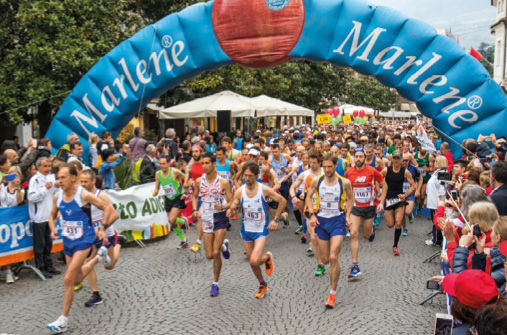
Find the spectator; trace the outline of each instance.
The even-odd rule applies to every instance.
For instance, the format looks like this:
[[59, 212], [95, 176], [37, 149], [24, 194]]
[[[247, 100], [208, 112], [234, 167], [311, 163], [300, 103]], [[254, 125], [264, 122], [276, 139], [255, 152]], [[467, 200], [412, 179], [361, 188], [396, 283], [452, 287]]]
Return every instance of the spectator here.
[[99, 137], [95, 134], [91, 134], [89, 140], [89, 162], [91, 167], [95, 167], [97, 163], [98, 158], [98, 154], [97, 145], [99, 141]]
[[498, 304], [487, 305], [479, 310], [475, 317], [474, 321], [474, 325], [477, 335], [507, 335], [507, 303], [503, 302], [499, 302]]
[[15, 167], [11, 167], [8, 172], [8, 175], [12, 174], [16, 175], [15, 179], [8, 181], [6, 186], [2, 184], [0, 188], [0, 208], [14, 207], [22, 203], [24, 199], [24, 192], [21, 188], [21, 182], [19, 168]]
[[11, 168], [11, 164], [9, 159], [8, 158], [5, 154], [0, 154], [0, 177], [3, 184], [4, 180], [4, 176], [8, 174], [9, 169]]
[[128, 144], [132, 153], [132, 161], [136, 162], [139, 159], [146, 155], [145, 149], [147, 144], [147, 142], [144, 138], [144, 129], [141, 127], [136, 127], [134, 130], [134, 138], [131, 139]]
[[491, 186], [490, 176], [490, 172], [489, 171], [485, 171], [480, 174], [479, 183], [480, 186], [485, 189], [486, 194], [489, 196], [493, 190]]
[[82, 157], [83, 153], [83, 144], [79, 142], [75, 142], [70, 145], [70, 155], [69, 153], [67, 162], [69, 163], [74, 161], [78, 161], [82, 164], [83, 168], [86, 166]]
[[184, 141], [181, 147], [182, 149], [182, 159], [188, 164], [190, 161], [192, 157], [191, 152], [191, 146], [192, 146], [190, 141]]
[[70, 153], [70, 145], [73, 143], [79, 142], [79, 138], [75, 133], [71, 133], [67, 135], [66, 140], [67, 138], [67, 143], [60, 147], [56, 155], [56, 157], [65, 162], [68, 160], [68, 157]]
[[164, 147], [168, 149], [169, 160], [178, 159], [179, 157], [178, 147], [177, 143], [175, 139], [176, 135], [174, 128], [170, 128], [166, 130], [165, 137], [160, 141], [163, 143]]
[[141, 163], [140, 170], [140, 175], [139, 180], [140, 178], [141, 183], [146, 183], [155, 181], [155, 175], [157, 168], [155, 161], [157, 152], [154, 144], [149, 144], [146, 148], [146, 153], [143, 158]]
[[448, 163], [448, 172], [452, 172], [454, 163], [453, 157], [451, 152], [449, 148], [449, 144], [447, 142], [443, 142], [440, 146], [440, 151], [443, 156], [447, 159]]
[[39, 157], [36, 163], [37, 172], [30, 181], [28, 188], [29, 216], [33, 224], [33, 234], [35, 263], [37, 268], [47, 277], [51, 278], [53, 274], [59, 274], [60, 272], [54, 269], [50, 255], [52, 247], [52, 239], [49, 237], [51, 232], [48, 223], [50, 212], [52, 208], [54, 195], [58, 189], [55, 186], [55, 176], [51, 172], [51, 161], [46, 157]]
[[21, 147], [19, 143], [19, 138], [16, 134], [15, 137], [14, 135], [12, 139], [14, 147], [14, 148], [16, 151], [20, 151], [21, 149]]
[[[428, 181], [426, 189], [427, 201], [427, 207], [430, 211], [431, 219], [433, 222], [435, 215], [436, 211], [438, 208], [438, 203], [439, 197], [443, 197], [446, 195], [446, 191], [445, 187], [442, 183], [438, 178], [438, 174], [441, 172], [447, 172], [448, 166], [447, 167], [448, 161], [444, 156], [437, 156], [435, 163], [435, 170]], [[432, 231], [432, 240], [426, 240], [426, 245], [433, 245], [435, 244], [440, 245], [442, 242], [442, 233], [433, 224]]]
[[41, 157], [50, 157], [52, 148], [51, 141], [47, 138], [43, 138], [39, 140], [39, 145], [37, 146], [38, 156], [37, 154], [37, 159]]
[[103, 160], [99, 168], [99, 173], [104, 179], [104, 189], [116, 189], [116, 178], [113, 169], [114, 168], [122, 163], [126, 155], [120, 154], [121, 155], [115, 154], [114, 149], [109, 148], [102, 151], [101, 155]]
[[497, 161], [493, 166], [491, 172], [491, 182], [493, 190], [490, 196], [491, 199], [495, 204], [497, 208], [500, 215], [503, 216], [507, 215], [507, 161]]

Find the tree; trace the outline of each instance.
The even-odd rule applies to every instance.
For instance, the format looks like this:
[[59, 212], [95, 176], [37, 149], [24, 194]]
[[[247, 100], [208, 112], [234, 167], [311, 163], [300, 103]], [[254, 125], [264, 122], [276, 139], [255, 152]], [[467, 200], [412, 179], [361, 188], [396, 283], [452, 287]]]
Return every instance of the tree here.
[[372, 108], [379, 111], [388, 111], [398, 103], [399, 97], [397, 93], [392, 89], [378, 82], [374, 77], [361, 75], [358, 74], [351, 77], [350, 81], [348, 83], [345, 99], [348, 103], [365, 106]]
[[489, 72], [490, 76], [493, 76], [493, 72], [494, 56], [495, 50], [494, 46], [488, 43], [482, 42], [481, 42], [479, 48], [478, 46], [477, 50], [483, 57], [480, 61], [481, 63], [486, 69]]
[[[26, 105], [36, 101], [44, 101], [38, 104], [41, 123], [41, 133], [44, 133], [51, 119], [51, 111], [58, 109], [68, 93], [94, 64], [114, 47], [144, 25], [142, 18], [133, 11], [128, 10], [131, 3], [125, 0], [112, 1], [106, 0], [43, 0], [34, 2], [29, 0], [1, 0], [0, 5], [0, 43], [4, 46], [0, 52], [2, 66], [0, 70], [0, 120], [7, 121], [16, 124], [29, 117], [26, 113], [26, 108], [16, 109], [14, 107]], [[57, 97], [45, 100], [56, 95]]]

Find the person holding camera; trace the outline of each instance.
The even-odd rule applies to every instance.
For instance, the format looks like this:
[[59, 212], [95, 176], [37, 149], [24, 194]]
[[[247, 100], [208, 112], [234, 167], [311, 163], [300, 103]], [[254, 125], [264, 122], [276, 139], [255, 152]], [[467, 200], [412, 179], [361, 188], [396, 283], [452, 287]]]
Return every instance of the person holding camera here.
[[[427, 201], [427, 207], [430, 211], [431, 219], [433, 221], [438, 205], [439, 197], [444, 197], [446, 194], [446, 189], [445, 184], [451, 181], [452, 176], [447, 172], [448, 166], [448, 160], [443, 156], [437, 156], [435, 164], [436, 170], [431, 175], [428, 181], [426, 189]], [[433, 224], [432, 229], [432, 239], [427, 240], [424, 242], [428, 245], [440, 245], [442, 242], [442, 233]]]
[[[115, 189], [116, 183], [116, 178], [113, 169], [117, 166], [121, 164], [126, 157], [126, 153], [121, 152], [116, 155], [114, 149], [109, 148], [102, 151], [101, 157], [103, 161], [100, 165], [99, 169], [99, 173], [104, 179], [104, 189]], [[123, 152], [123, 148], [119, 150]]]
[[490, 178], [493, 189], [492, 193], [490, 194], [490, 198], [494, 203], [498, 211], [501, 216], [507, 216], [507, 161], [498, 161], [493, 165]]

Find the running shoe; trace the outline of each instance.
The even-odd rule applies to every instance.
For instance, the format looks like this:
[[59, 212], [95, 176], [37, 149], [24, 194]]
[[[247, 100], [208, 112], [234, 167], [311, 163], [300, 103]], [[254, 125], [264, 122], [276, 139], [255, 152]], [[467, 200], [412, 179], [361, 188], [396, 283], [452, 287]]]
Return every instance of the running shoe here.
[[311, 243], [310, 241], [309, 246], [306, 251], [308, 257], [309, 255], [309, 257], [313, 256], [312, 242]]
[[373, 232], [368, 239], [369, 242], [373, 242], [375, 238], [376, 234], [375, 224], [374, 226], [373, 224]]
[[74, 291], [78, 291], [82, 289], [83, 288], [83, 284], [82, 282], [78, 284], [79, 285], [74, 286]]
[[358, 265], [357, 264], [353, 264], [351, 267], [351, 269], [348, 275], [348, 277], [350, 280], [358, 278], [361, 274], [362, 274], [360, 269]]
[[350, 237], [350, 231], [347, 230], [346, 237]]
[[336, 299], [336, 295], [330, 293], [327, 300], [325, 305], [326, 307], [326, 308], [330, 309], [334, 308]]
[[314, 271], [314, 275], [318, 277], [322, 276], [325, 273], [326, 269], [325, 265], [323, 264], [319, 265], [318, 265], [317, 269]]
[[307, 240], [306, 234], [302, 234], [300, 239], [301, 241], [301, 243], [305, 244]]
[[273, 256], [271, 252], [269, 251], [265, 254], [268, 256], [268, 260], [265, 263], [265, 270], [267, 275], [270, 276], [272, 275], [274, 268]]
[[268, 288], [268, 284], [264, 285], [261, 284], [255, 296], [258, 299], [264, 298], [266, 292]]
[[103, 299], [101, 298], [100, 294], [96, 293], [93, 293], [90, 299], [86, 302], [85, 303], [85, 307], [91, 307], [98, 304], [102, 304], [103, 303]]
[[301, 225], [295, 230], [295, 234], [297, 235], [301, 234], [303, 229], [302, 225]]
[[6, 283], [9, 284], [13, 284], [15, 281], [12, 271], [9, 269], [10, 270], [6, 270], [5, 279], [6, 279]]
[[377, 216], [375, 216], [374, 221], [374, 225], [376, 226], [380, 226], [381, 222], [379, 217]]
[[402, 231], [401, 237], [402, 236], [407, 236], [408, 234], [408, 229], [407, 228], [403, 228]]
[[62, 333], [67, 331], [68, 323], [61, 315], [57, 320], [52, 323], [48, 324], [47, 327], [51, 332], [58, 334]]
[[[187, 241], [180, 241], [179, 246], [178, 244], [177, 249], [184, 249], [188, 248], [189, 245]], [[199, 244], [199, 248], [200, 250], [200, 246]]]
[[190, 248], [190, 252], [191, 251], [195, 253], [199, 252], [201, 248], [201, 245], [199, 243], [195, 242], [194, 242], [193, 246]]
[[288, 226], [289, 224], [289, 216], [287, 212], [283, 212], [281, 216], [282, 216], [282, 220], [284, 221], [284, 226]]
[[228, 239], [225, 239], [223, 243], [224, 249], [222, 252], [222, 254], [225, 259], [229, 259], [230, 257], [230, 244]]
[[183, 221], [182, 227], [180, 228], [184, 228], [182, 229], [187, 230], [189, 227], [189, 225], [187, 217], [183, 215], [181, 218]]
[[215, 297], [219, 295], [219, 286], [216, 284], [212, 284], [210, 294], [211, 297]]
[[432, 239], [429, 239], [425, 241], [425, 244], [429, 246], [431, 246], [435, 244]]
[[393, 247], [393, 255], [396, 256], [400, 256], [400, 253], [398, 247]]
[[410, 215], [409, 214], [408, 219], [409, 224], [413, 224], [414, 223], [413, 216], [414, 215]]
[[105, 265], [110, 264], [111, 261], [109, 256], [107, 248], [105, 246], [101, 246], [98, 250], [97, 252], [97, 256], [99, 260], [99, 262]]

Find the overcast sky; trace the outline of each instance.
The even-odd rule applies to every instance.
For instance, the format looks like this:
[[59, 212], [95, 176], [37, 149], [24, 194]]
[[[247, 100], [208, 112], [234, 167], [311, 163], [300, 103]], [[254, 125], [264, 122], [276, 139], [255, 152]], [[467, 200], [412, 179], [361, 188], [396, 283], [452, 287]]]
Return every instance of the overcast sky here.
[[496, 22], [496, 8], [490, 5], [490, 0], [366, 0], [369, 2], [378, 5], [385, 5], [396, 9], [410, 17], [419, 19], [431, 25], [437, 29], [451, 29], [452, 33], [458, 36], [460, 43], [464, 48], [469, 49], [471, 46], [478, 47], [481, 42], [493, 43], [493, 39], [490, 30], [490, 26]]

